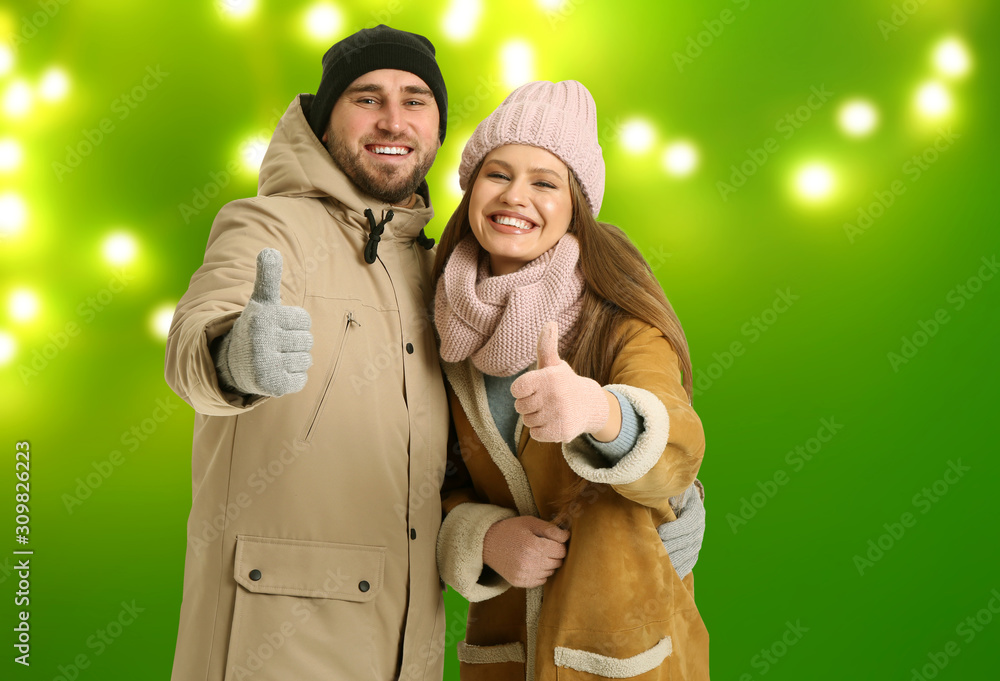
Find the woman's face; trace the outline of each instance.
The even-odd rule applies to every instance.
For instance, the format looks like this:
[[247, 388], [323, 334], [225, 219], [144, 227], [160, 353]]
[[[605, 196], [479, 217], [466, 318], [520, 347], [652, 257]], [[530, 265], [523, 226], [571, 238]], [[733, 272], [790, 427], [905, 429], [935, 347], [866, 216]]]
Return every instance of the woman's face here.
[[550, 249], [568, 230], [573, 212], [568, 168], [558, 157], [546, 150], [528, 145], [504, 145], [490, 152], [486, 157], [471, 191], [469, 210], [469, 223], [480, 245], [489, 253], [492, 275], [512, 273]]

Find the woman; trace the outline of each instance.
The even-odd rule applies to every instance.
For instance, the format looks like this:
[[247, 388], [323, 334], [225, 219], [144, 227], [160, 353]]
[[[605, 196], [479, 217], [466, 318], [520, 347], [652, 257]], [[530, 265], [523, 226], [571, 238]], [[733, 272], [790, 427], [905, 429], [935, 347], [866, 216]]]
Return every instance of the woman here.
[[603, 197], [604, 165], [597, 139], [596, 108], [588, 90], [576, 81], [530, 83], [514, 91], [477, 129], [464, 150], [460, 174], [465, 196], [443, 233], [435, 265], [435, 316], [455, 429], [442, 501], [445, 516], [437, 544], [441, 576], [471, 602], [466, 639], [458, 647], [462, 678], [541, 681], [591, 678], [708, 679], [708, 635], [693, 598], [693, 578], [680, 549], [673, 565], [663, 543], [681, 506], [700, 500], [695, 481], [704, 450], [703, 426], [691, 406], [691, 367], [682, 327], [645, 261], [620, 229], [595, 221]]

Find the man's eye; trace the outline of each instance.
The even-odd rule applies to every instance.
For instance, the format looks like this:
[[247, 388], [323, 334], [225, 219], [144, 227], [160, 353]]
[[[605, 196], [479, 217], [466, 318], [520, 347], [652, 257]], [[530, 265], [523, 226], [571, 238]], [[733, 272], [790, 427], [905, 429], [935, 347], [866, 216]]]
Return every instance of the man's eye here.
[[406, 103], [413, 105], [423, 105], [426, 103], [420, 100], [412, 100]]
[[360, 103], [370, 103], [374, 104], [375, 102], [374, 98], [368, 97], [363, 97], [365, 98], [361, 98], [357, 101]]

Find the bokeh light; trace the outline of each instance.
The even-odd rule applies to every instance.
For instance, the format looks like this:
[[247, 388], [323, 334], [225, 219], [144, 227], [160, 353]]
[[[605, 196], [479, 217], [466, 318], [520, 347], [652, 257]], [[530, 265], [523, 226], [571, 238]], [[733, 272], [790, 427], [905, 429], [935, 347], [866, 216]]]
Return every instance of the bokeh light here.
[[538, 6], [545, 11], [550, 12], [554, 12], [560, 10], [567, 0], [537, 0]]
[[503, 79], [507, 87], [513, 89], [533, 79], [534, 67], [533, 68], [534, 54], [530, 45], [521, 40], [515, 40], [507, 43], [501, 48], [501, 58], [503, 73]]
[[113, 265], [124, 265], [132, 262], [135, 258], [137, 251], [137, 244], [134, 238], [127, 232], [119, 231], [108, 236], [105, 240], [102, 249], [106, 260]]
[[323, 42], [331, 42], [341, 30], [343, 25], [343, 16], [338, 8], [328, 3], [318, 3], [308, 10], [305, 17], [305, 25], [307, 34], [315, 40]]
[[55, 67], [53, 67], [44, 74], [39, 85], [38, 92], [42, 99], [52, 102], [60, 100], [65, 97], [69, 89], [69, 81], [67, 76], [63, 70]]
[[481, 0], [452, 0], [443, 20], [442, 29], [448, 38], [460, 42], [468, 39], [475, 33], [482, 10]]
[[698, 165], [698, 153], [693, 144], [685, 141], [679, 141], [671, 144], [664, 150], [662, 162], [665, 169], [668, 173], [677, 176], [686, 176], [692, 173]]
[[16, 140], [9, 138], [0, 139], [0, 171], [8, 171], [15, 170], [20, 167], [23, 155], [21, 147]]
[[4, 76], [13, 68], [14, 62], [14, 53], [6, 44], [0, 44], [0, 76]]
[[949, 38], [938, 45], [933, 54], [934, 65], [941, 74], [950, 77], [960, 77], [966, 75], [970, 68], [970, 59], [969, 54], [963, 43], [955, 38]]
[[651, 147], [655, 138], [655, 132], [653, 126], [647, 121], [640, 119], [631, 119], [623, 124], [621, 131], [621, 143], [626, 150], [633, 153], [642, 153], [648, 151]]
[[5, 237], [16, 235], [22, 230], [27, 218], [27, 211], [23, 200], [16, 194], [12, 192], [8, 192], [0, 195], [0, 236]]
[[236, 19], [242, 19], [247, 17], [252, 14], [256, 6], [255, 0], [219, 0], [218, 5], [221, 10], [227, 15]]
[[14, 337], [10, 334], [4, 331], [0, 331], [0, 366], [8, 364], [15, 355], [17, 347]]
[[858, 137], [866, 136], [873, 132], [878, 122], [878, 114], [876, 108], [869, 101], [857, 99], [849, 101], [842, 105], [838, 114], [838, 121], [842, 131], [851, 136]]
[[917, 94], [917, 108], [920, 113], [929, 118], [938, 118], [943, 116], [950, 112], [952, 107], [952, 99], [950, 94], [946, 88], [939, 82], [931, 82], [923, 85], [919, 90]]
[[254, 175], [258, 174], [270, 140], [258, 135], [246, 140], [241, 144], [239, 154], [245, 170]]
[[27, 82], [22, 79], [14, 82], [9, 85], [4, 94], [3, 101], [3, 107], [8, 116], [15, 118], [21, 117], [25, 115], [30, 111], [32, 104], [32, 92]]
[[172, 304], [163, 304], [154, 309], [149, 320], [149, 329], [155, 338], [162, 340], [166, 339], [169, 331], [176, 306], [176, 302]]
[[831, 196], [834, 188], [834, 174], [826, 164], [820, 163], [812, 163], [802, 167], [795, 175], [795, 185], [799, 196], [809, 202], [815, 203], [823, 201]]
[[20, 288], [12, 292], [10, 296], [8, 306], [10, 317], [17, 322], [27, 322], [36, 318], [40, 307], [38, 297], [30, 290], [26, 288]]

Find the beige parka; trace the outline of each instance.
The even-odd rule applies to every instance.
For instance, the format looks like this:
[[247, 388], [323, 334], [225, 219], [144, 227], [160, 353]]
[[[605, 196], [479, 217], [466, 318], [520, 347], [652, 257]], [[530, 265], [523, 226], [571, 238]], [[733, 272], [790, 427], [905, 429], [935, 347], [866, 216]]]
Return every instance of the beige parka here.
[[[439, 569], [444, 580], [470, 601], [466, 639], [457, 645], [462, 681], [578, 681], [623, 677], [635, 681], [702, 681], [708, 679], [708, 633], [693, 598], [693, 573], [680, 580], [657, 532], [658, 525], [677, 519], [671, 496], [679, 509], [690, 493], [704, 453], [704, 430], [683, 389], [678, 357], [660, 331], [635, 319], [618, 329], [628, 340], [611, 367], [612, 388], [626, 396], [644, 419], [644, 429], [633, 450], [612, 467], [581, 436], [567, 444], [536, 442], [519, 417], [516, 429], [517, 453], [510, 451], [491, 416], [482, 374], [470, 361], [443, 363], [457, 439], [449, 452], [448, 473], [442, 496], [444, 519], [438, 541]], [[565, 561], [540, 588], [515, 588], [482, 564], [483, 537], [492, 523], [522, 514], [552, 520], [565, 491], [581, 477], [601, 485], [586, 489], [573, 514]]]
[[[429, 207], [393, 208], [371, 266], [362, 258], [369, 232], [365, 207], [380, 221], [390, 206], [362, 194], [340, 170], [310, 128], [304, 112], [312, 96], [299, 95], [279, 122], [261, 166], [258, 196], [226, 204], [213, 222], [202, 266], [195, 273], [174, 315], [166, 347], [166, 381], [195, 411], [192, 469], [193, 482], [181, 610], [172, 681], [263, 681], [376, 680], [441, 681], [444, 634], [443, 588], [435, 564], [435, 544], [441, 519], [439, 496], [444, 473], [449, 413], [428, 311], [433, 254], [413, 239], [434, 214]], [[245, 397], [220, 390], [209, 343], [229, 330], [251, 295], [257, 253], [268, 246], [282, 253], [281, 303], [304, 307], [312, 317], [313, 361], [304, 390], [277, 398]]]

